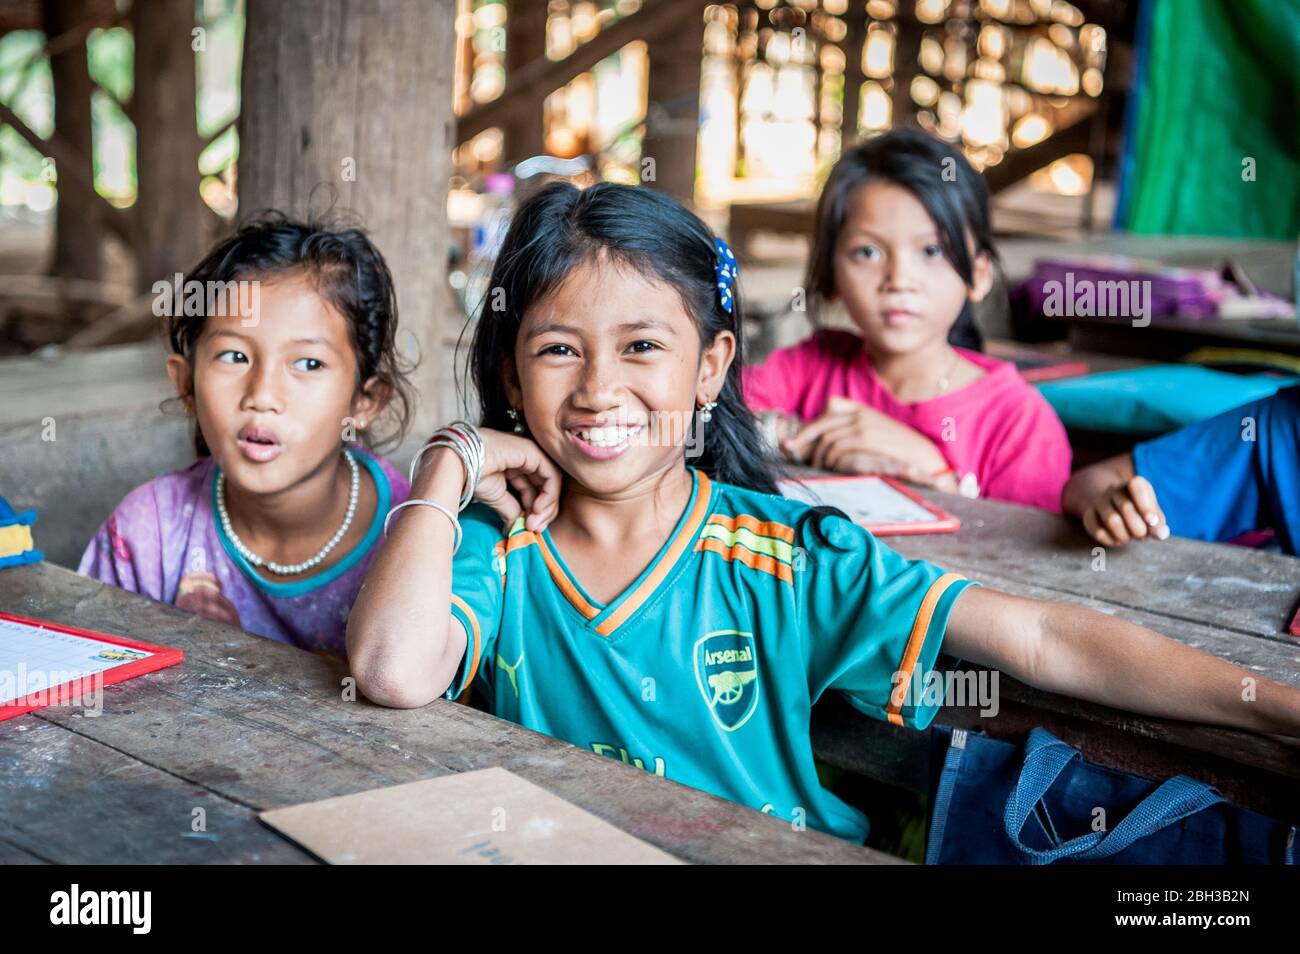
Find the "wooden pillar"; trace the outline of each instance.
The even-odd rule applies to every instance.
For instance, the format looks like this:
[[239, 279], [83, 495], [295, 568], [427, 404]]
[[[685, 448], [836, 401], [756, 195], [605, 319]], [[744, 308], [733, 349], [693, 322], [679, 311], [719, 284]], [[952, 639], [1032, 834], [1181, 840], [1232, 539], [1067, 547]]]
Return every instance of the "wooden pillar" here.
[[195, 27], [195, 9], [193, 3], [134, 4], [131, 13], [136, 68], [131, 113], [137, 132], [138, 209], [136, 239], [137, 285], [143, 292], [156, 282], [193, 266], [200, 258], [205, 247], [203, 203], [199, 193], [198, 160], [202, 145], [196, 126], [196, 74], [192, 32]]
[[[88, 70], [87, 51], [83, 40], [55, 54], [50, 60], [54, 95], [54, 137], [68, 147], [68, 157], [56, 165], [58, 197], [53, 255], [49, 271], [56, 276], [95, 280], [101, 277], [104, 232], [100, 224], [100, 200], [93, 187], [91, 92], [92, 86]], [[85, 0], [43, 0], [42, 17], [47, 37], [58, 37], [77, 27], [94, 13]], [[77, 169], [62, 168], [69, 162], [76, 162]]]
[[653, 160], [654, 179], [645, 183], [659, 189], [688, 204], [693, 203], [699, 124], [704, 22], [698, 11], [691, 6], [689, 18], [684, 14], [680, 27], [651, 38], [648, 45], [649, 69], [646, 132], [642, 153], [642, 172], [644, 178], [648, 160]]
[[923, 30], [922, 24], [915, 18], [914, 5], [900, 3], [896, 24], [892, 77], [893, 87], [891, 92], [892, 108], [892, 128], [899, 128], [917, 125], [916, 112], [910, 89], [911, 84], [919, 69], [918, 60]]
[[[507, 84], [518, 71], [532, 63], [546, 57], [547, 0], [507, 0], [505, 67]], [[507, 165], [546, 152], [543, 109], [539, 108], [514, 114], [503, 129], [503, 159]]]
[[847, 149], [860, 140], [858, 129], [862, 88], [865, 81], [863, 58], [866, 39], [866, 15], [861, 3], [852, 2], [847, 17], [847, 31], [843, 48], [845, 53], [844, 100], [841, 128], [841, 151]]
[[451, 111], [455, 0], [249, 0], [243, 72], [239, 198], [241, 215], [271, 206], [298, 216], [323, 216], [332, 206], [358, 215], [388, 262], [394, 278], [401, 319], [398, 338], [404, 357], [421, 361], [412, 379], [420, 398], [411, 434], [426, 433], [444, 417], [439, 401], [440, 367], [448, 365], [442, 350], [448, 245], [446, 208], [455, 122]]

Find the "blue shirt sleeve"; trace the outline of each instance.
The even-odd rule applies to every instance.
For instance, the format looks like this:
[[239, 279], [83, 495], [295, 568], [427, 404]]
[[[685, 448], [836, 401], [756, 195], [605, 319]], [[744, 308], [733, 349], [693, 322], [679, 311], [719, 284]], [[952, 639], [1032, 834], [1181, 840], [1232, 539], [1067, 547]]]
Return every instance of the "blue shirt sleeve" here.
[[804, 652], [814, 701], [827, 689], [841, 690], [856, 708], [880, 720], [921, 729], [929, 725], [942, 704], [943, 692], [934, 693], [930, 675], [935, 672], [948, 619], [957, 597], [972, 582], [925, 561], [906, 559], [876, 539], [871, 533], [840, 515], [826, 515], [803, 520], [795, 562], [800, 610], [799, 631], [807, 641]]
[[1173, 534], [1211, 541], [1228, 540], [1248, 530], [1273, 528], [1283, 549], [1294, 555], [1300, 533], [1300, 388], [1292, 388], [1137, 445], [1133, 452], [1135, 472], [1150, 481]]
[[462, 532], [462, 542], [453, 559], [451, 597], [451, 615], [464, 626], [467, 637], [466, 653], [460, 667], [445, 695], [447, 699], [456, 699], [468, 688], [482, 667], [483, 660], [491, 657], [500, 628], [505, 580], [505, 540], [501, 520], [491, 508], [481, 504], [472, 504], [459, 515]]

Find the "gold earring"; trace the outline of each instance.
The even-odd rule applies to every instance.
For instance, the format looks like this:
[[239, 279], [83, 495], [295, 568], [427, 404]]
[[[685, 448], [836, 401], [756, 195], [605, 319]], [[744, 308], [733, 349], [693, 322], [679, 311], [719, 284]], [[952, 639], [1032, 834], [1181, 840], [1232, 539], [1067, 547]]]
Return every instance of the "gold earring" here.
[[701, 422], [708, 423], [712, 421], [712, 410], [717, 407], [717, 401], [709, 401], [698, 408], [700, 415]]

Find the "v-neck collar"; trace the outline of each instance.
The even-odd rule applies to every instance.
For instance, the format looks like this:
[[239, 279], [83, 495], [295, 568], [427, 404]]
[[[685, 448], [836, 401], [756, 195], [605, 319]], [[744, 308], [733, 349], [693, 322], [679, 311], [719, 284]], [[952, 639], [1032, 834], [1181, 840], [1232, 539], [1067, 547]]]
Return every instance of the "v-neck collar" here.
[[603, 636], [611, 636], [616, 629], [635, 615], [683, 562], [691, 557], [695, 538], [704, 524], [711, 505], [711, 482], [706, 474], [696, 468], [689, 468], [694, 476], [692, 493], [674, 529], [659, 551], [633, 583], [611, 602], [603, 605], [590, 597], [564, 562], [547, 529], [534, 535], [554, 582], [577, 611], [586, 618], [588, 628]]

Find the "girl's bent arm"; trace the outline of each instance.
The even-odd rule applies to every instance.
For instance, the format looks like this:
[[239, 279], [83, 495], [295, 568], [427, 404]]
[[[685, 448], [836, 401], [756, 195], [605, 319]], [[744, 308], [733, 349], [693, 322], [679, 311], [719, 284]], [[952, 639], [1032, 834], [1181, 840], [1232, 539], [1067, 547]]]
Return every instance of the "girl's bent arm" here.
[[[454, 528], [445, 515], [427, 506], [406, 507], [392, 519], [388, 537], [372, 564], [347, 622], [347, 645], [350, 668], [362, 692], [373, 701], [386, 706], [406, 708], [422, 706], [443, 695], [454, 677], [467, 646], [464, 628], [450, 616]], [[410, 498], [432, 499], [456, 514], [465, 478], [464, 467], [453, 451], [441, 446], [426, 454], [425, 462], [411, 489]]]
[[1157, 717], [1223, 725], [1254, 731], [1300, 737], [1300, 690], [1266, 679], [1204, 652], [1198, 651], [1133, 623], [1080, 607], [1024, 599], [973, 586], [960, 595], [951, 613], [943, 651], [975, 663], [994, 668], [1037, 688]]

